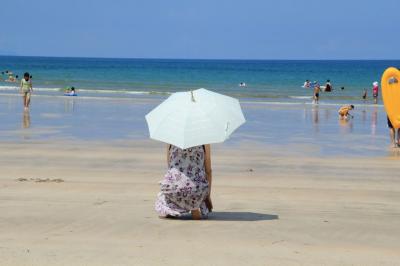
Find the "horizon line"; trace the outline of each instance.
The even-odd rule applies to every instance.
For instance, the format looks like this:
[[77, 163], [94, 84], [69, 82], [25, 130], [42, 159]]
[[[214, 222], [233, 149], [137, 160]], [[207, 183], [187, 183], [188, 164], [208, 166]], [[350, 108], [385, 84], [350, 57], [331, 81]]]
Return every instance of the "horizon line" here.
[[180, 58], [160, 57], [162, 58], [154, 57], [100, 57], [92, 56], [94, 57], [88, 56], [54, 56], [32, 55], [14, 55], [0, 54], [0, 57], [30, 57], [53, 58], [60, 58], [83, 59], [110, 59], [143, 60], [188, 60], [221, 61], [225, 60], [226, 61], [396, 61], [400, 60], [400, 59], [390, 59], [384, 58], [380, 59], [378, 58], [362, 59], [352, 58], [346, 59], [342, 58], [334, 59], [291, 59], [269, 59], [235, 58]]

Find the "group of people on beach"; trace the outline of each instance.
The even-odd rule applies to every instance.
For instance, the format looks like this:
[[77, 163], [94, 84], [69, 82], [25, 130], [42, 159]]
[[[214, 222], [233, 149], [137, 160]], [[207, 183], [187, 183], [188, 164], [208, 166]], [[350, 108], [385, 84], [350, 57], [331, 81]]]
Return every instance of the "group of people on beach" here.
[[[325, 84], [325, 86], [321, 86], [318, 81], [311, 82], [311, 81], [307, 79], [304, 83], [302, 87], [305, 88], [312, 88], [313, 90], [313, 103], [318, 105], [321, 91], [326, 92], [332, 92], [333, 90], [333, 86], [330, 80], [328, 79]], [[374, 103], [377, 104], [378, 102], [379, 83], [376, 80], [373, 84], [372, 90], [373, 100], [374, 98]], [[367, 89], [364, 89], [362, 96], [364, 103], [367, 99], [368, 93]], [[344, 90], [345, 88], [343, 85], [340, 90]]]
[[[389, 129], [390, 137], [391, 142], [394, 148], [400, 147], [400, 129], [395, 129], [392, 124], [388, 116], [387, 118], [387, 124]], [[354, 105], [344, 105], [339, 109], [338, 113], [341, 120], [346, 120], [353, 117], [350, 113], [350, 111], [354, 109]], [[374, 105], [378, 103], [379, 89], [379, 84], [376, 80], [373, 84], [372, 93], [374, 101]], [[364, 89], [364, 91], [362, 97], [364, 101], [367, 99], [367, 89]]]
[[[14, 73], [13, 72], [9, 70], [6, 70], [1, 72], [0, 81], [8, 82], [12, 82], [13, 83], [18, 82], [19, 75], [18, 77], [18, 75], [14, 75]], [[5, 79], [4, 76], [7, 76]]]
[[[325, 84], [325, 86], [321, 86], [318, 81], [311, 82], [311, 81], [307, 79], [304, 83], [302, 87], [305, 88], [312, 88], [314, 89], [313, 94], [313, 103], [318, 104], [321, 91], [328, 92], [332, 92], [333, 90], [333, 86], [330, 80], [328, 79]], [[343, 87], [342, 89], [344, 89]]]
[[[27, 111], [29, 110], [29, 106], [31, 101], [31, 95], [33, 92], [32, 79], [32, 75], [29, 74], [29, 72], [25, 72], [20, 82], [20, 86], [19, 91], [23, 98], [23, 102], [24, 110]], [[1, 72], [2, 76], [0, 77], [0, 81], [11, 82], [17, 83], [18, 79], [18, 75], [14, 76], [13, 72], [12, 72], [8, 70]], [[67, 87], [64, 91], [64, 95], [69, 96], [77, 96], [76, 89], [73, 87]], [[3, 79], [2, 75], [8, 75], [8, 78], [5, 80]]]

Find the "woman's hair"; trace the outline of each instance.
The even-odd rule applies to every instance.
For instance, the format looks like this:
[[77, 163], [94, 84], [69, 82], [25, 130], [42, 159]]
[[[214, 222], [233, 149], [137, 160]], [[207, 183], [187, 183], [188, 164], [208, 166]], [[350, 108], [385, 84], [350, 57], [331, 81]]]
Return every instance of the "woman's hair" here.
[[29, 78], [30, 76], [28, 72], [25, 72], [24, 74], [24, 78], [27, 77]]

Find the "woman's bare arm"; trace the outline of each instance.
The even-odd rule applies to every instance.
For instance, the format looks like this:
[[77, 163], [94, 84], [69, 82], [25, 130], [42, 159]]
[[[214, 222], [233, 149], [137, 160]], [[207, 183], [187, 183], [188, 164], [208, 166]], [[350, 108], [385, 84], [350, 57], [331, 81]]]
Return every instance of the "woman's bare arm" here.
[[169, 167], [170, 162], [170, 158], [169, 153], [171, 145], [167, 145], [167, 167]]
[[205, 203], [209, 211], [212, 211], [213, 207], [212, 201], [211, 198], [212, 177], [211, 158], [211, 152], [210, 145], [205, 145], [205, 160], [204, 162], [205, 164], [206, 178], [209, 184], [209, 193], [206, 199], [205, 198]]
[[206, 145], [205, 146], [205, 165], [206, 177], [209, 184], [210, 192], [211, 195], [212, 177], [211, 158], [211, 152], [210, 145], [208, 144]]

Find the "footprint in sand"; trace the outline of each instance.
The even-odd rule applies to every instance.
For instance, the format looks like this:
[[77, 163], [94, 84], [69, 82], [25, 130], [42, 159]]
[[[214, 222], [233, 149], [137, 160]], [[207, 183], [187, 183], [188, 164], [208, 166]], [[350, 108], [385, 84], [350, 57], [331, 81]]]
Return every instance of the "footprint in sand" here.
[[15, 180], [19, 182], [28, 182], [45, 183], [52, 183], [50, 182], [59, 183], [64, 182], [64, 180], [59, 178], [49, 179], [51, 178], [29, 178], [31, 179], [23, 178], [19, 178]]

